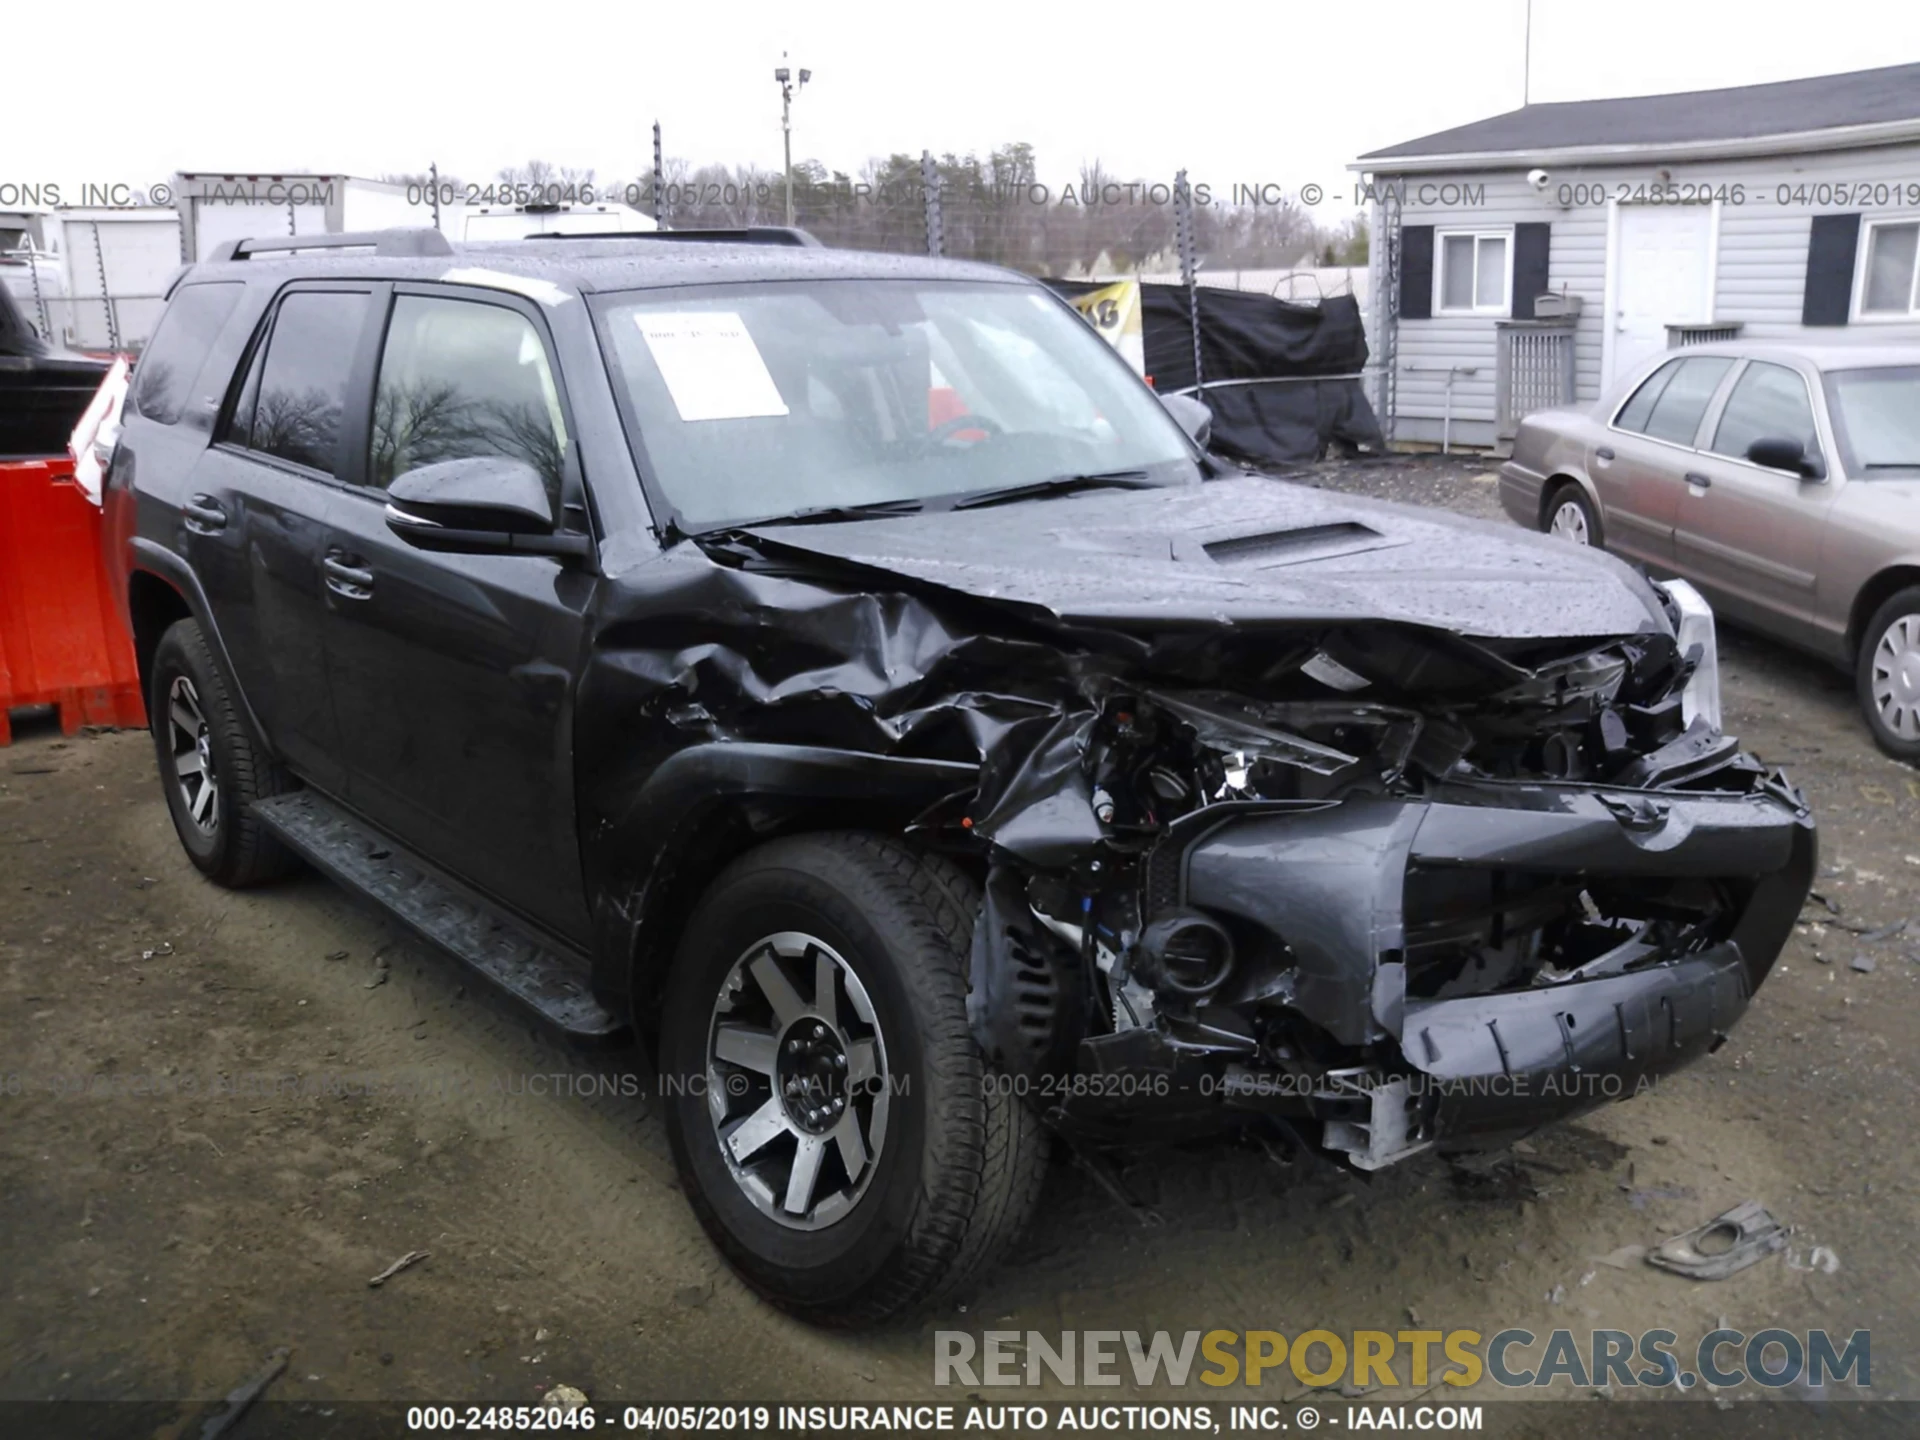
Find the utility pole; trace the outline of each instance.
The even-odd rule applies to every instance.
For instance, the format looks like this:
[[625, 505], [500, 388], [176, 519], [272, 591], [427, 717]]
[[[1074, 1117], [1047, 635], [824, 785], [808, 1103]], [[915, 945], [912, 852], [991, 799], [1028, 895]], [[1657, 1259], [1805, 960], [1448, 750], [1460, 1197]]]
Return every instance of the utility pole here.
[[795, 223], [791, 135], [791, 104], [794, 94], [811, 79], [811, 71], [803, 68], [798, 70], [797, 77], [785, 64], [775, 69], [774, 77], [781, 88], [785, 186], [785, 224], [791, 228]]

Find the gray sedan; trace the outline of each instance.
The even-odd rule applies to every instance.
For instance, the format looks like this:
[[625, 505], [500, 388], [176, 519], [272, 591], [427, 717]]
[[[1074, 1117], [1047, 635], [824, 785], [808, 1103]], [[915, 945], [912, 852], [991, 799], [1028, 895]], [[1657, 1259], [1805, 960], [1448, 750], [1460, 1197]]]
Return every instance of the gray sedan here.
[[1523, 421], [1501, 476], [1500, 501], [1514, 520], [1581, 544], [1604, 546], [1660, 575], [1685, 577], [1728, 617], [1852, 670], [1867, 721], [1880, 747], [1898, 758], [1920, 762], [1920, 347], [1722, 345], [1688, 347], [1648, 363], [1614, 394], [1591, 408], [1537, 412]]

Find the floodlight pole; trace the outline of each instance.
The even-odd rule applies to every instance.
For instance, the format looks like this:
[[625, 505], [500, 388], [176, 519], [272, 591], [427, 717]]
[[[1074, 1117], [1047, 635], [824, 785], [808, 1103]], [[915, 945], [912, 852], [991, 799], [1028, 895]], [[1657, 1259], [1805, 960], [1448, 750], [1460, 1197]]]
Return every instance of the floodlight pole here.
[[799, 69], [796, 81], [791, 70], [784, 64], [775, 69], [774, 76], [781, 89], [785, 190], [785, 224], [791, 228], [795, 223], [791, 134], [791, 101], [797, 90], [805, 85], [811, 77], [810, 69]]

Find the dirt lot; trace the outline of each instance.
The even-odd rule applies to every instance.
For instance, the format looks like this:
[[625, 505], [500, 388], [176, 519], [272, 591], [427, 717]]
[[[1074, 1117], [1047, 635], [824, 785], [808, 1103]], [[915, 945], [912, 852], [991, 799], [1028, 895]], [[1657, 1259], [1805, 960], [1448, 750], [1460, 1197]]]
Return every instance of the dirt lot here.
[[[282, 1344], [293, 1349], [277, 1400], [532, 1401], [561, 1381], [601, 1399], [866, 1403], [928, 1394], [935, 1329], [1332, 1329], [1670, 1328], [1688, 1345], [1709, 1327], [1871, 1329], [1876, 1393], [1920, 1396], [1920, 1155], [1912, 1143], [1920, 942], [1920, 775], [1873, 750], [1842, 678], [1751, 636], [1722, 638], [1728, 726], [1807, 789], [1822, 824], [1822, 909], [1816, 907], [1728, 1047], [1650, 1095], [1536, 1139], [1490, 1176], [1463, 1178], [1426, 1156], [1365, 1182], [1305, 1163], [1283, 1168], [1255, 1151], [1159, 1153], [1123, 1172], [1143, 1215], [1063, 1159], [1015, 1260], [961, 1310], [872, 1336], [824, 1336], [771, 1312], [726, 1273], [678, 1195], [662, 1129], [626, 1056], [590, 1063], [545, 1040], [441, 958], [416, 950], [317, 877], [236, 895], [210, 887], [189, 867], [171, 832], [144, 734], [78, 736], [24, 725], [0, 772], [0, 1399], [216, 1397]], [[1617, 1252], [1684, 1229], [1751, 1197], [1795, 1227], [1788, 1252], [1717, 1285], [1665, 1275]], [[1478, 465], [1412, 461], [1314, 472], [1310, 480], [1493, 515], [1493, 486]], [[375, 1290], [367, 1278], [415, 1249], [431, 1256]], [[1910, 931], [1869, 945], [1859, 937], [1905, 917]], [[1263, 1399], [1293, 1398], [1301, 1386], [1274, 1376]]]

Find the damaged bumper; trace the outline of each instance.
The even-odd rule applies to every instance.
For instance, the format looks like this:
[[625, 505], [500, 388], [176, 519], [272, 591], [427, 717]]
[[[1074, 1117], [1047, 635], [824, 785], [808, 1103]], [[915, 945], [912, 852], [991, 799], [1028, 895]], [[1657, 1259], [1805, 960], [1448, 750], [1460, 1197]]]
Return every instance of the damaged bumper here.
[[1193, 1013], [1184, 1054], [1167, 1062], [1191, 1090], [1203, 1069], [1194, 1035], [1227, 1036], [1226, 1010], [1256, 1017], [1212, 1083], [1229, 1111], [1266, 1112], [1362, 1169], [1375, 1169], [1427, 1148], [1485, 1148], [1636, 1092], [1720, 1044], [1762, 982], [1790, 932], [1815, 873], [1816, 833], [1804, 800], [1778, 777], [1744, 794], [1522, 784], [1443, 786], [1427, 799], [1351, 800], [1332, 806], [1246, 807], [1160, 857], [1162, 899], [1227, 926], [1241, 956], [1234, 980]]

